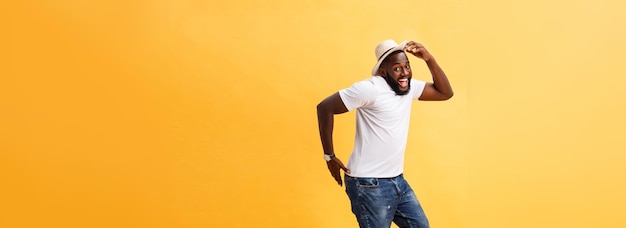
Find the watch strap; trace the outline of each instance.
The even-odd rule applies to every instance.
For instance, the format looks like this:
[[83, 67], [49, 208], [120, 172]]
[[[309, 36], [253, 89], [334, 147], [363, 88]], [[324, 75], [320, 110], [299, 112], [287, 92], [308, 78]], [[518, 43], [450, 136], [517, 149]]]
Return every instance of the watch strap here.
[[331, 160], [335, 157], [335, 154], [330, 154], [332, 155], [326, 154], [324, 154], [324, 160], [327, 162]]

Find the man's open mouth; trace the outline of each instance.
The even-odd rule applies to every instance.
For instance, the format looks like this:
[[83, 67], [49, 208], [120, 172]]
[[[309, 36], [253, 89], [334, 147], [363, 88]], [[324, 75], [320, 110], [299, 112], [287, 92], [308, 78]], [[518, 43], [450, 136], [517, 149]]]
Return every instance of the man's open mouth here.
[[407, 78], [400, 78], [399, 80], [398, 78], [398, 83], [400, 87], [408, 87], [409, 79]]

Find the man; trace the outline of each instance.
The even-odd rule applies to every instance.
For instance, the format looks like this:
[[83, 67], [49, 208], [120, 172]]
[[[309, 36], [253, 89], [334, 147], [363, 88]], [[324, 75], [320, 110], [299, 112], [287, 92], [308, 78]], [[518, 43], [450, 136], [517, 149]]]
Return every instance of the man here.
[[[453, 96], [452, 88], [445, 74], [431, 54], [419, 43], [405, 41], [398, 45], [394, 40], [386, 40], [377, 45], [375, 51], [377, 62], [373, 69], [371, 78], [355, 83], [350, 87], [339, 91], [331, 95], [318, 104], [317, 108], [320, 136], [328, 169], [338, 184], [342, 185], [340, 170], [345, 172], [346, 192], [351, 202], [352, 211], [355, 215], [360, 227], [390, 227], [392, 221], [400, 227], [429, 227], [429, 223], [415, 194], [403, 176], [404, 155], [406, 146], [412, 100], [436, 101], [447, 100]], [[357, 109], [357, 126], [354, 146], [346, 168], [340, 159], [335, 156], [332, 136], [334, 121], [334, 115]], [[412, 73], [407, 53], [425, 61], [432, 75], [433, 83], [412, 79]]]

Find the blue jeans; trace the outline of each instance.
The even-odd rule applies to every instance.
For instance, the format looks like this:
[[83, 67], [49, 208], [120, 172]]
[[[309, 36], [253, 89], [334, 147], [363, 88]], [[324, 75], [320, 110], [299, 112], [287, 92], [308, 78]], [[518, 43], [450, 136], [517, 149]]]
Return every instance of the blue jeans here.
[[428, 228], [429, 224], [421, 206], [414, 192], [402, 175], [391, 178], [356, 178], [345, 175], [346, 192], [351, 202], [352, 211], [356, 217], [360, 227], [375, 228], [389, 228], [392, 221], [401, 228]]

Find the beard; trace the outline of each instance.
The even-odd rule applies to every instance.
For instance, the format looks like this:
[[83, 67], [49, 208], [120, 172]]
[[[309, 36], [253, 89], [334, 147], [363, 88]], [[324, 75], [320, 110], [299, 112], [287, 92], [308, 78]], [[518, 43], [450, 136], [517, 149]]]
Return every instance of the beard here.
[[407, 91], [404, 91], [400, 90], [400, 86], [396, 80], [394, 80], [392, 76], [391, 76], [388, 72], [384, 78], [390, 87], [396, 94], [396, 95], [400, 95], [400, 96], [408, 94], [409, 90], [410, 92], [411, 78], [413, 77], [405, 77], [409, 79]]

